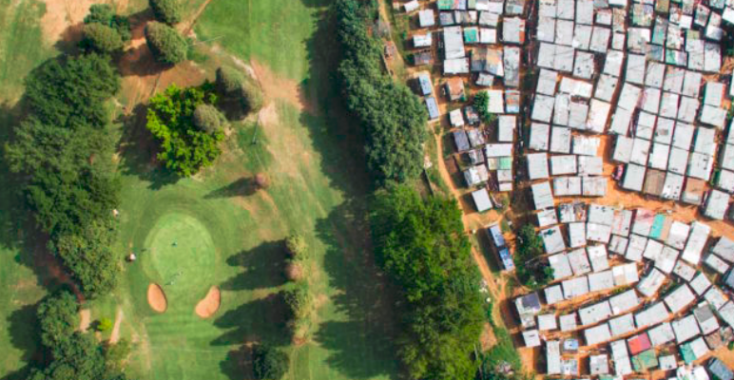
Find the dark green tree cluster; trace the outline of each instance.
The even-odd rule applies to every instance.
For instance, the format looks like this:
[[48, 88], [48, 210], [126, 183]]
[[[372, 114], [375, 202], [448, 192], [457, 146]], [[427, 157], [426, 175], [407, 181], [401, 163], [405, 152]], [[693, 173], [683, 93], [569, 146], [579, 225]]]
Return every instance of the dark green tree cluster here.
[[95, 4], [90, 7], [89, 13], [84, 20], [85, 25], [98, 24], [112, 28], [117, 32], [122, 40], [126, 42], [131, 39], [131, 28], [129, 18], [125, 16], [118, 15], [110, 4]]
[[41, 330], [42, 343], [45, 349], [50, 353], [51, 361], [43, 368], [35, 368], [31, 371], [30, 380], [122, 380], [126, 379], [122, 369], [122, 361], [129, 355], [130, 345], [124, 342], [120, 345], [105, 347], [99, 344], [93, 335], [76, 331], [79, 324], [78, 312], [79, 308], [76, 299], [71, 293], [64, 291], [57, 295], [48, 297], [39, 305], [37, 314]]
[[47, 62], [32, 72], [26, 80], [26, 91], [24, 100], [29, 116], [15, 128], [13, 141], [6, 145], [5, 156], [12, 170], [23, 174], [26, 179], [24, 191], [26, 201], [34, 215], [37, 225], [49, 238], [49, 250], [61, 258], [89, 298], [110, 290], [114, 287], [117, 271], [117, 261], [110, 248], [115, 236], [115, 224], [112, 211], [117, 207], [119, 188], [112, 161], [112, 156], [115, 142], [111, 139], [108, 126], [110, 121], [106, 101], [116, 93], [120, 86], [118, 73], [111, 66], [108, 58], [94, 54], [75, 57], [65, 57]]
[[156, 20], [169, 25], [173, 25], [179, 23], [182, 18], [182, 8], [179, 0], [149, 0], [149, 4], [154, 14]]
[[157, 61], [165, 64], [174, 65], [186, 60], [188, 52], [188, 44], [185, 38], [177, 31], [173, 28], [161, 22], [152, 22], [146, 25], [145, 30], [146, 43]]
[[249, 113], [257, 112], [262, 108], [264, 101], [262, 91], [254, 80], [240, 73], [239, 71], [229, 67], [220, 67], [216, 72], [216, 79], [215, 84], [222, 101], [226, 107], [232, 109], [238, 114], [243, 116]]
[[403, 186], [377, 191], [370, 218], [376, 255], [381, 266], [402, 289], [407, 303], [404, 313], [402, 332], [397, 341], [399, 354], [412, 379], [469, 379], [474, 377], [478, 366], [471, 356], [480, 335], [484, 318], [483, 303], [479, 290], [480, 277], [471, 257], [470, 244], [463, 230], [460, 210], [454, 200], [431, 196], [424, 201], [414, 189]]
[[366, 17], [371, 13], [368, 4], [353, 0], [339, 0], [335, 3], [336, 17], [338, 21], [337, 33], [342, 49], [343, 57], [338, 70], [341, 78], [347, 107], [356, 117], [363, 129], [366, 137], [366, 154], [369, 168], [374, 178], [379, 182], [393, 180], [401, 182], [418, 176], [422, 168], [424, 155], [422, 145], [427, 135], [426, 131], [427, 113], [425, 107], [406, 85], [394, 82], [391, 77], [384, 73], [381, 66], [381, 44], [369, 34]]
[[217, 100], [213, 84], [208, 82], [198, 87], [180, 88], [173, 84], [162, 93], [157, 94], [150, 99], [146, 127], [160, 143], [161, 150], [157, 157], [170, 169], [182, 176], [191, 176], [203, 167], [212, 165], [221, 152], [218, 143], [224, 140], [224, 132], [220, 130], [208, 131], [196, 126], [194, 115], [198, 107], [205, 105], [213, 105]]
[[534, 289], [544, 285], [551, 281], [553, 277], [553, 272], [552, 268], [540, 260], [544, 250], [543, 241], [536, 231], [533, 225], [527, 224], [521, 227], [517, 235], [517, 249], [514, 258], [516, 270], [516, 275], [522, 284]]
[[131, 30], [129, 20], [126, 16], [117, 15], [111, 5], [107, 4], [95, 4], [90, 7], [90, 11], [88, 15], [84, 20], [83, 37], [81, 43], [82, 47], [90, 51], [94, 51], [103, 54], [114, 54], [122, 51], [126, 42], [130, 40], [131, 36]]
[[261, 344], [254, 347], [252, 356], [253, 362], [253, 370], [255, 378], [259, 380], [280, 380], [288, 371], [290, 362], [287, 354], [267, 344]]
[[487, 123], [491, 122], [494, 117], [489, 111], [489, 94], [485, 91], [479, 91], [474, 97], [473, 101], [473, 105], [480, 117], [483, 122]]

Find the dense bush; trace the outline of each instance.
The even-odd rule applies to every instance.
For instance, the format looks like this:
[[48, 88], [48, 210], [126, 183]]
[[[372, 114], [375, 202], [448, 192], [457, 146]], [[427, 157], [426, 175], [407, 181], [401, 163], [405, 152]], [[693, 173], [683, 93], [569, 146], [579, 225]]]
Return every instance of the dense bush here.
[[84, 22], [86, 24], [95, 24], [95, 23], [110, 27], [115, 30], [123, 41], [129, 41], [131, 38], [131, 26], [128, 17], [115, 14], [115, 12], [112, 6], [108, 4], [95, 4], [90, 7], [89, 14], [85, 17]]
[[110, 247], [115, 236], [112, 210], [117, 208], [119, 189], [112, 161], [114, 143], [108, 130], [109, 118], [106, 102], [119, 88], [119, 77], [106, 58], [93, 54], [78, 57], [50, 61], [31, 72], [26, 81], [25, 103], [30, 115], [15, 128], [13, 141], [6, 146], [5, 156], [12, 171], [25, 174], [24, 195], [39, 228], [49, 236], [49, 249], [61, 258], [89, 298], [109, 291], [114, 285], [117, 272], [117, 261]]
[[82, 42], [81, 43], [84, 48], [104, 54], [113, 54], [121, 51], [124, 46], [124, 42], [118, 32], [110, 27], [97, 23], [84, 25]]
[[[34, 380], [122, 380], [126, 378], [122, 372], [121, 356], [129, 353], [130, 345], [102, 347], [93, 335], [75, 331], [79, 327], [78, 306], [76, 299], [71, 293], [63, 291], [56, 295], [47, 297], [39, 306], [37, 314], [41, 331], [42, 343], [51, 354], [53, 360], [44, 368], [37, 368], [32, 370], [29, 379]], [[109, 351], [114, 355], [108, 355]]]
[[216, 102], [216, 96], [210, 83], [206, 83], [199, 87], [182, 88], [172, 85], [162, 93], [157, 94], [150, 99], [146, 126], [160, 143], [161, 152], [157, 156], [167, 167], [182, 176], [191, 176], [203, 167], [212, 165], [221, 152], [218, 143], [224, 139], [223, 131], [206, 132], [194, 126], [194, 113], [196, 108], [205, 104], [212, 104]]
[[370, 12], [370, 8], [362, 8], [362, 4], [356, 0], [338, 0], [335, 4], [338, 23], [337, 35], [341, 43], [343, 55], [338, 71], [342, 81], [347, 108], [354, 114], [361, 125], [366, 136], [366, 150], [368, 165], [373, 176], [379, 183], [388, 180], [404, 181], [419, 176], [423, 163], [423, 143], [427, 135], [426, 130], [427, 112], [420, 99], [411, 92], [406, 85], [397, 83], [382, 71], [381, 62], [381, 43], [370, 35], [364, 17]]
[[214, 133], [222, 130], [227, 126], [227, 121], [224, 115], [214, 106], [207, 104], [197, 106], [194, 112], [194, 125], [202, 131], [209, 133]]
[[516, 275], [522, 284], [534, 289], [546, 284], [553, 279], [553, 269], [538, 259], [543, 255], [544, 251], [543, 241], [532, 225], [526, 224], [517, 232], [517, 249], [514, 259], [516, 270]]
[[56, 295], [47, 297], [40, 303], [37, 312], [38, 319], [41, 332], [41, 341], [44, 346], [49, 347], [56, 347], [62, 342], [68, 340], [78, 327], [80, 322], [78, 311], [79, 311], [79, 306], [74, 295], [67, 291], [62, 291]]
[[169, 64], [176, 64], [186, 60], [188, 51], [188, 43], [175, 29], [165, 24], [157, 22], [152, 22], [146, 25], [145, 31], [146, 41], [148, 46], [156, 60], [162, 63]]
[[489, 111], [489, 94], [485, 91], [479, 91], [475, 96], [473, 101], [473, 105], [480, 117], [482, 121], [486, 122], [490, 122], [492, 118], [492, 114]]
[[256, 112], [262, 108], [264, 101], [262, 91], [254, 80], [244, 75], [235, 69], [228, 67], [220, 67], [216, 72], [216, 79], [215, 83], [218, 91], [225, 101], [228, 101], [239, 107], [243, 108], [243, 113]]
[[289, 364], [290, 364], [288, 356], [285, 353], [265, 344], [254, 346], [253, 351], [253, 371], [256, 379], [267, 380], [279, 380], [288, 372]]
[[404, 313], [402, 334], [397, 338], [398, 352], [412, 379], [471, 379], [477, 371], [477, 365], [472, 359], [472, 354], [481, 332], [484, 318], [482, 299], [479, 290], [480, 277], [472, 259], [470, 244], [464, 232], [460, 210], [455, 201], [437, 197], [429, 197], [424, 201], [416, 191], [408, 187], [400, 186], [377, 192], [370, 217], [374, 246], [379, 264], [402, 289], [407, 304]]
[[182, 10], [180, 2], [177, 0], [149, 0], [149, 4], [157, 21], [172, 25], [180, 22], [182, 18]]

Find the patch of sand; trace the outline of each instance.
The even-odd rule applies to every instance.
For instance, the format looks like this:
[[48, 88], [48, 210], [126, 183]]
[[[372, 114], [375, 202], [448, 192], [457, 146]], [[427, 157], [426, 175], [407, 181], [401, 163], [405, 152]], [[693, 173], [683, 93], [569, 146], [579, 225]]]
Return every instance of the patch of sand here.
[[251, 66], [255, 74], [256, 79], [258, 80], [267, 98], [273, 100], [284, 100], [295, 107], [300, 111], [305, 111], [315, 115], [315, 109], [305, 97], [299, 83], [291, 79], [285, 78], [272, 72], [269, 68], [253, 60]]
[[167, 300], [164, 292], [162, 288], [157, 284], [151, 283], [148, 288], [147, 295], [147, 299], [150, 306], [153, 310], [159, 313], [164, 313], [167, 309]]
[[221, 294], [219, 288], [213, 285], [209, 290], [205, 297], [196, 305], [195, 311], [198, 316], [205, 319], [209, 318], [215, 314], [218, 310], [220, 306], [221, 300]]
[[[46, 6], [46, 11], [40, 23], [42, 28], [44, 38], [49, 44], [53, 44], [62, 39], [67, 39], [68, 37], [80, 32], [84, 17], [88, 14], [90, 6], [97, 3], [112, 3], [108, 0], [42, 0]], [[127, 1], [125, 0], [123, 5], [115, 3], [118, 10], [126, 8]]]
[[86, 332], [89, 328], [91, 324], [91, 310], [89, 309], [82, 309], [79, 313], [80, 319], [80, 323], [79, 330], [82, 332]]
[[122, 308], [118, 306], [116, 314], [115, 321], [110, 337], [109, 341], [112, 345], [118, 342], [120, 338], [120, 332], [121, 324], [123, 320], [124, 316]]

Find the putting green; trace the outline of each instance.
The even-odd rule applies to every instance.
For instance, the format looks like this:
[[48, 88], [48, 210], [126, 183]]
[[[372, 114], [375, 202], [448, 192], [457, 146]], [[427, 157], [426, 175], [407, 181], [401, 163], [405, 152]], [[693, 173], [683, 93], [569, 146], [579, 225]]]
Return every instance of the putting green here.
[[[202, 297], [215, 282], [215, 270], [217, 259], [216, 246], [206, 226], [196, 218], [190, 215], [182, 213], [167, 213], [158, 219], [145, 240], [144, 245], [146, 249], [142, 254], [141, 260], [145, 271], [151, 280], [158, 283], [164, 290], [170, 306], [175, 306], [177, 298], [190, 299], [192, 295], [201, 293]], [[192, 308], [196, 305], [184, 305]]]

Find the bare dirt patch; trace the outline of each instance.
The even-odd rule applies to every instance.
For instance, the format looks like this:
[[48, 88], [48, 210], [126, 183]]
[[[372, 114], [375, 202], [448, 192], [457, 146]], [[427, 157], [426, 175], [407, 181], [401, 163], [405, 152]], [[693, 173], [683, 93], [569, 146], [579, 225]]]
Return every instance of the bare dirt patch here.
[[150, 306], [153, 310], [159, 313], [164, 313], [167, 309], [167, 299], [163, 290], [159, 285], [155, 283], [151, 283], [148, 288], [147, 295], [147, 299]]
[[315, 114], [315, 109], [306, 98], [299, 84], [295, 81], [273, 73], [267, 66], [259, 64], [257, 61], [253, 60], [251, 66], [267, 98], [273, 100], [284, 100], [295, 107], [300, 111], [305, 111], [311, 114]]
[[212, 286], [209, 290], [205, 297], [196, 305], [195, 311], [198, 317], [206, 319], [213, 316], [218, 310], [220, 306], [221, 300], [221, 293], [218, 287]]
[[89, 328], [91, 324], [91, 310], [89, 309], [82, 309], [84, 310], [80, 310], [79, 314], [80, 318], [80, 323], [79, 330], [82, 332], [86, 332]]
[[80, 34], [83, 21], [88, 12], [91, 5], [98, 3], [104, 3], [113, 4], [118, 11], [124, 11], [127, 7], [127, 0], [117, 1], [113, 2], [108, 0], [42, 0], [46, 6], [46, 11], [41, 21], [41, 25], [45, 41], [51, 45], [62, 39], [68, 40], [73, 38], [73, 36]]
[[118, 306], [115, 318], [115, 322], [110, 336], [109, 341], [112, 345], [118, 342], [120, 338], [120, 332], [121, 324], [123, 320], [124, 316], [122, 308]]

